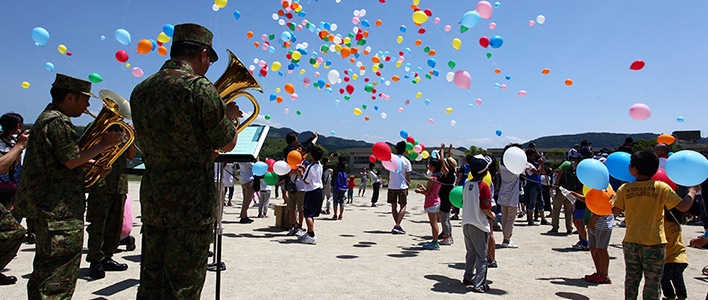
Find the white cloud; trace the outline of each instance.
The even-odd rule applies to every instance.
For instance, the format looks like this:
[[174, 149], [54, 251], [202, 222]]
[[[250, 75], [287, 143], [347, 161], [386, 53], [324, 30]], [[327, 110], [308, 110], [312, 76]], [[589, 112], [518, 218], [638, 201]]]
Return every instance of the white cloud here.
[[[283, 127], [281, 123], [280, 122], [276, 122], [271, 119], [272, 120], [266, 120], [265, 115], [261, 114], [259, 114], [254, 121], [254, 123], [272, 126], [275, 127]], [[246, 112], [245, 111], [244, 116], [249, 116], [253, 113], [251, 112]]]

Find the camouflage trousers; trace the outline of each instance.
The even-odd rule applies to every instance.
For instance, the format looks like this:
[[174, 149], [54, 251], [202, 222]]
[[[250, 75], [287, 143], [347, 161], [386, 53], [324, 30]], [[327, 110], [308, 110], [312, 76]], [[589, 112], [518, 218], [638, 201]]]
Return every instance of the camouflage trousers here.
[[137, 299], [199, 299], [205, 281], [209, 244], [213, 235], [212, 226], [195, 230], [178, 228], [169, 228], [147, 225], [143, 225], [142, 232], [143, 237], [142, 244], [140, 283], [138, 290]]
[[661, 293], [661, 281], [665, 259], [665, 244], [653, 245], [646, 245], [628, 242], [623, 242], [623, 249], [626, 268], [625, 283], [625, 299], [637, 299], [639, 286], [641, 280], [643, 275], [645, 281], [643, 291], [643, 299], [660, 299]]
[[88, 197], [88, 203], [86, 219], [91, 224], [87, 227], [88, 239], [88, 254], [86, 258], [87, 262], [100, 262], [113, 256], [119, 244], [123, 221], [123, 212], [126, 198], [126, 194], [99, 194], [91, 193]]
[[0, 270], [4, 269], [7, 265], [15, 256], [20, 246], [26, 231], [16, 220], [12, 215], [5, 207], [4, 205], [0, 204]]
[[28, 299], [71, 299], [76, 286], [83, 242], [83, 219], [53, 220], [40, 217], [35, 220], [36, 240], [36, 250], [33, 265], [33, 271], [27, 284], [28, 294]]

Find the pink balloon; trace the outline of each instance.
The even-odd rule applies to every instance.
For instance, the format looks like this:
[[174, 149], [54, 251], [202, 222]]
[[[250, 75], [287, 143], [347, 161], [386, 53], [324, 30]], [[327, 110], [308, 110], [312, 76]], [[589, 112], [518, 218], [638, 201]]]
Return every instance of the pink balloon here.
[[651, 115], [651, 109], [646, 105], [642, 103], [638, 103], [631, 106], [629, 111], [630, 117], [636, 120], [644, 120], [650, 117]]
[[434, 122], [434, 121], [432, 118], [427, 121], [431, 124], [435, 123]]
[[468, 89], [470, 88], [471, 80], [470, 74], [466, 71], [462, 70], [455, 72], [454, 79], [454, 83], [460, 88], [464, 89]]
[[449, 25], [446, 25], [444, 28], [445, 31], [448, 32], [453, 28]]
[[318, 72], [316, 72], [314, 73], [315, 77], [319, 77], [320, 75], [320, 73]]
[[261, 36], [262, 41], [263, 40], [264, 41], [268, 39], [268, 35], [264, 34]]
[[535, 24], [535, 21], [531, 20], [528, 22], [529, 26], [535, 26], [536, 22]]
[[483, 102], [481, 98], [478, 98], [476, 101], [476, 105], [479, 106], [481, 106]]
[[302, 25], [297, 25], [296, 28], [297, 31], [302, 31], [302, 27], [303, 29]]
[[440, 23], [440, 18], [438, 17], [437, 16], [434, 20], [434, 24], [436, 24], [436, 25]]
[[405, 110], [401, 107], [399, 107], [398, 110], [398, 112], [402, 112]]
[[144, 73], [142, 69], [138, 67], [134, 67], [131, 71], [132, 75], [136, 77], [143, 77], [144, 75]]
[[352, 19], [352, 23], [356, 25], [360, 23], [360, 19], [357, 17], [353, 17]]
[[488, 27], [490, 28], [488, 29], [495, 29], [497, 25], [497, 24], [493, 22], [491, 23], [490, 23]]
[[287, 108], [285, 109], [284, 110], [285, 113], [289, 113], [289, 109]]
[[391, 160], [387, 161], [382, 161], [382, 165], [388, 170], [393, 172], [397, 172], [398, 168], [398, 158], [396, 155], [392, 155], [391, 158]]
[[486, 1], [479, 1], [476, 7], [476, 10], [482, 18], [486, 19], [490, 19], [492, 15], [493, 9], [492, 4]]
[[506, 84], [502, 84], [500, 87], [500, 89], [504, 90], [508, 87], [507, 86]]
[[527, 95], [527, 91], [523, 90], [520, 90], [518, 93], [519, 97], [523, 97]]
[[[413, 149], [415, 151], [413, 152], [419, 153], [423, 150], [422, 146], [419, 144], [420, 145], [415, 145]], [[431, 119], [428, 121], [432, 124], [433, 119]]]
[[410, 103], [410, 100], [406, 99], [408, 100], [405, 100], [404, 104], [407, 105], [411, 104]]
[[296, 101], [298, 98], [299, 97], [297, 93], [292, 93], [291, 96], [291, 100]]

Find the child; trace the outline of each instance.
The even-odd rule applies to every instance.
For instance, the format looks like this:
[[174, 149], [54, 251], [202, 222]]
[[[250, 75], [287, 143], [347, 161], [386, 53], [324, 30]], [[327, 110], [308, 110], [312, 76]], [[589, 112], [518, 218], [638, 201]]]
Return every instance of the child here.
[[367, 188], [368, 176], [368, 169], [366, 168], [365, 167], [361, 173], [360, 171], [360, 179], [361, 177], [360, 185], [358, 191], [358, 197], [362, 197], [365, 196], [366, 186]]
[[644, 273], [645, 284], [643, 290], [643, 298], [648, 299], [660, 299], [660, 283], [665, 257], [665, 245], [667, 241], [664, 229], [664, 206], [669, 209], [676, 208], [681, 211], [687, 211], [691, 206], [696, 194], [700, 190], [700, 186], [691, 187], [687, 195], [682, 199], [664, 182], [650, 180], [658, 169], [659, 162], [657, 156], [649, 151], [637, 151], [631, 155], [629, 169], [631, 175], [637, 178], [635, 182], [626, 183], [620, 187], [611, 201], [613, 213], [617, 217], [623, 210], [625, 214], [626, 233], [623, 242], [623, 249], [626, 267], [625, 284], [625, 299], [637, 299], [639, 284]]
[[684, 214], [675, 209], [664, 211], [665, 215], [664, 229], [667, 241], [666, 248], [666, 255], [661, 285], [665, 299], [687, 299], [687, 294], [683, 276], [683, 272], [688, 265], [686, 249], [682, 240], [682, 235], [680, 223], [684, 218]]
[[[333, 192], [333, 205], [334, 207], [332, 220], [342, 219], [344, 208], [345, 191], [350, 190], [348, 187], [348, 183], [346, 171], [346, 158], [343, 156], [338, 156], [338, 162], [333, 172], [332, 186]], [[339, 205], [339, 218], [337, 217], [338, 207]]]
[[433, 242], [423, 244], [423, 248], [427, 250], [439, 250], [437, 218], [440, 207], [441, 200], [438, 194], [441, 186], [437, 179], [440, 177], [440, 170], [442, 166], [441, 160], [437, 159], [431, 159], [427, 166], [428, 171], [432, 172], [432, 176], [428, 178], [427, 187], [419, 183], [414, 192], [425, 195], [424, 211], [427, 212], [432, 232]]
[[305, 184], [305, 194], [304, 207], [305, 219], [307, 226], [307, 233], [299, 237], [302, 243], [309, 244], [317, 244], [317, 239], [314, 230], [314, 218], [319, 216], [321, 210], [323, 198], [322, 197], [322, 167], [319, 161], [322, 157], [323, 151], [320, 147], [315, 146], [311, 151], [313, 161], [304, 171], [302, 175], [302, 179]]
[[590, 275], [586, 275], [585, 279], [590, 282], [601, 284], [611, 284], [611, 280], [608, 276], [609, 256], [607, 249], [608, 247], [612, 231], [614, 220], [614, 215], [598, 215], [593, 213], [587, 227], [589, 246], [591, 254], [596, 270], [596, 272]]
[[353, 203], [353, 190], [355, 186], [355, 176], [353, 175], [351, 175], [349, 180], [348, 181], [348, 187], [347, 194], [348, 202], [346, 203]]
[[323, 200], [326, 204], [326, 210], [322, 210], [322, 214], [329, 214], [332, 201], [332, 187], [329, 180], [332, 180], [333, 169], [328, 167], [329, 158], [325, 157], [321, 159], [321, 163], [323, 167], [324, 173], [322, 178], [323, 186]]
[[271, 187], [265, 182], [264, 178], [260, 178], [262, 176], [259, 176], [260, 185], [260, 190], [259, 213], [259, 217], [262, 218], [268, 218], [267, 213], [271, 191]]
[[452, 209], [452, 205], [449, 198], [450, 191], [452, 190], [456, 182], [455, 168], [457, 167], [457, 161], [449, 155], [453, 145], [449, 145], [447, 157], [445, 155], [445, 144], [441, 144], [441, 148], [439, 152], [439, 156], [442, 162], [442, 166], [441, 171], [442, 175], [439, 179], [441, 186], [439, 194], [441, 202], [440, 208], [440, 212], [442, 228], [442, 239], [440, 242], [441, 245], [450, 245], [454, 244], [454, 240], [452, 236], [452, 226], [450, 219]]
[[494, 215], [491, 211], [491, 193], [488, 185], [482, 181], [491, 162], [491, 158], [478, 155], [469, 160], [470, 170], [473, 176], [472, 180], [466, 182], [463, 187], [463, 197], [462, 220], [466, 251], [465, 271], [463, 281], [464, 285], [473, 285], [473, 292], [482, 293], [486, 292], [489, 288], [486, 282], [487, 268], [487, 255], [489, 235], [490, 234], [489, 219], [493, 219]]

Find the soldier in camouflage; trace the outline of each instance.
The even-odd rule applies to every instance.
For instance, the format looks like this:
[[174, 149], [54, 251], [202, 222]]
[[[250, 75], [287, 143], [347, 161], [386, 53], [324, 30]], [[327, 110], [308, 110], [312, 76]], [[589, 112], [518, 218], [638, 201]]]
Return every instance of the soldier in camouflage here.
[[32, 128], [29, 138], [22, 172], [16, 197], [15, 214], [35, 220], [36, 238], [36, 250], [33, 265], [33, 270], [27, 285], [29, 299], [68, 299], [72, 297], [77, 278], [83, 241], [83, 221], [85, 205], [83, 177], [85, 172], [80, 167], [102, 152], [118, 144], [123, 138], [121, 133], [106, 133], [97, 145], [81, 151], [78, 144], [79, 138], [69, 117], [79, 117], [89, 105], [91, 83], [86, 81], [61, 74], [57, 74], [51, 90], [52, 101], [39, 116]]
[[197, 24], [180, 24], [175, 27], [170, 57], [158, 72], [139, 84], [131, 94], [131, 109], [139, 146], [144, 156], [146, 170], [141, 183], [140, 199], [142, 212], [143, 234], [140, 282], [137, 299], [198, 299], [205, 281], [208, 250], [216, 215], [217, 194], [213, 180], [215, 149], [230, 151], [235, 145], [237, 137], [235, 127], [231, 120], [242, 115], [235, 103], [225, 105], [219, 96], [217, 89], [204, 75], [211, 64], [219, 58], [211, 47], [213, 34], [207, 29]]

